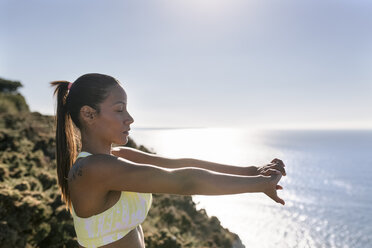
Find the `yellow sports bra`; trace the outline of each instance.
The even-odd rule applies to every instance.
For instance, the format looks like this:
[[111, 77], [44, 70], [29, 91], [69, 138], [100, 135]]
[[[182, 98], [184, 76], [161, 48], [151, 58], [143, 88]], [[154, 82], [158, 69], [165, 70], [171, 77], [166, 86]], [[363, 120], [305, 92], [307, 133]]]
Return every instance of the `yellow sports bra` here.
[[[143, 193], [123, 191], [122, 190], [120, 198], [116, 204], [110, 208], [96, 215], [84, 218], [77, 216], [72, 205], [72, 213], [75, 231], [77, 236], [78, 243], [85, 247], [96, 247], [106, 245], [122, 238], [144, 221], [151, 206], [152, 202], [152, 193]], [[80, 152], [77, 158], [91, 155], [89, 152]]]

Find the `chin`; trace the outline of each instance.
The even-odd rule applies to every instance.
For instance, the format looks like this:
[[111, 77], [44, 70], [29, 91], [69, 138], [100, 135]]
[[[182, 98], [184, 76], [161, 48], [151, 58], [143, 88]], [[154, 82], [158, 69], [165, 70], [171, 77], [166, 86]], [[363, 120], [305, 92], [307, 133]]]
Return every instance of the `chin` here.
[[128, 142], [128, 138], [124, 139], [126, 140], [122, 140], [114, 142], [113, 144], [120, 145], [126, 145]]

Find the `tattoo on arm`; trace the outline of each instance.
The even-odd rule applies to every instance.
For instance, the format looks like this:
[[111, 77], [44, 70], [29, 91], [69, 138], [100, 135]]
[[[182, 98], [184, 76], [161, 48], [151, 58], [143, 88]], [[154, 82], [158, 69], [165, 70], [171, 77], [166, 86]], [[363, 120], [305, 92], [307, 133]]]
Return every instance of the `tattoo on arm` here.
[[80, 165], [78, 172], [78, 175], [81, 176], [82, 176], [82, 169]]
[[78, 176], [83, 176], [82, 171], [83, 165], [80, 163], [76, 164], [72, 167], [72, 169], [73, 170], [72, 173], [73, 173], [72, 176], [72, 180], [76, 180], [74, 179]]

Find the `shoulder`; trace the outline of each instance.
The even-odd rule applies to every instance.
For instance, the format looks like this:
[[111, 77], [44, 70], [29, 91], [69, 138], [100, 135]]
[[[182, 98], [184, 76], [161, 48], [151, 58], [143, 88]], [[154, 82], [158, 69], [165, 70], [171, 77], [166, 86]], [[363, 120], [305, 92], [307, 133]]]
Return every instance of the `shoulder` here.
[[113, 155], [103, 154], [93, 154], [91, 155], [90, 155], [81, 159], [81, 162], [86, 165], [89, 166], [96, 166], [101, 164], [107, 162], [117, 159], [118, 157]]
[[107, 170], [114, 164], [116, 164], [119, 158], [119, 157], [113, 155], [103, 154], [92, 154], [92, 155], [85, 157], [79, 161], [82, 164], [78, 167], [82, 167], [85, 172], [86, 170], [87, 176], [89, 176], [94, 175], [98, 173], [98, 174]]
[[110, 169], [110, 164], [115, 163], [113, 162], [119, 158], [113, 155], [101, 154], [95, 154], [85, 157], [81, 158], [76, 161], [71, 168], [69, 175], [69, 182], [75, 181], [79, 181], [83, 183], [90, 183], [88, 182], [93, 181], [98, 177], [104, 175], [106, 171]]

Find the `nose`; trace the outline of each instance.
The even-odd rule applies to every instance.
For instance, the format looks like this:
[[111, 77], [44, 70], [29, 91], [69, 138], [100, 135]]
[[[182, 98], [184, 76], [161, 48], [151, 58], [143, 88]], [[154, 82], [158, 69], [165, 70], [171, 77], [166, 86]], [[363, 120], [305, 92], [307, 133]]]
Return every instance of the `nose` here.
[[126, 122], [129, 124], [132, 124], [134, 121], [133, 117], [129, 114], [128, 115], [129, 117]]

